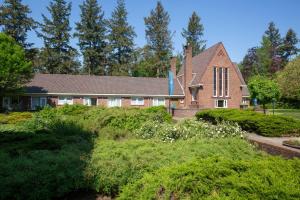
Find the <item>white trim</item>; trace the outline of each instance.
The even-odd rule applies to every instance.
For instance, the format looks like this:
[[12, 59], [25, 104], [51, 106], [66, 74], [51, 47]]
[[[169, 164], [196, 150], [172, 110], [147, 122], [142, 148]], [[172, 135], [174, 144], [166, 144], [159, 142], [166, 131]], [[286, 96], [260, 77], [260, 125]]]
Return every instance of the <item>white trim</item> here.
[[[229, 76], [230, 78], [229, 72], [229, 68], [224, 68], [227, 69], [227, 95], [224, 96], [229, 97], [230, 96], [229, 94], [230, 88], [229, 90], [229, 85], [230, 81], [228, 80], [230, 79]], [[226, 95], [226, 90], [225, 93]], [[225, 72], [225, 71], [224, 70], [224, 72]], [[224, 81], [225, 81], [225, 80], [224, 79]], [[226, 88], [225, 87], [225, 89], [226, 89]]]
[[[107, 101], [107, 107], [122, 107], [122, 98], [118, 97], [110, 97], [112, 98], [108, 98]], [[117, 100], [117, 104], [115, 105], [110, 105], [109, 101], [110, 103], [110, 100]]]
[[[228, 100], [226, 99], [215, 99], [215, 100], [214, 104], [215, 103], [214, 107], [217, 108], [228, 108]], [[218, 107], [218, 101], [224, 101], [224, 107]]]
[[[221, 72], [222, 81], [221, 79], [221, 94], [218, 95], [221, 97], [223, 97], [223, 83], [224, 81], [223, 76], [224, 76], [223, 72], [223, 68], [221, 67], [219, 68]], [[221, 74], [218, 74], [219, 79], [221, 77], [219, 75]], [[219, 87], [218, 90], [220, 89]], [[219, 73], [220, 73], [220, 72], [219, 71]]]
[[[218, 78], [217, 80], [218, 74], [218, 69], [215, 65], [213, 68], [213, 77], [214, 75], [213, 81], [213, 97], [217, 97], [218, 91]], [[214, 91], [215, 83], [214, 85], [214, 80], [215, 78], [216, 88], [216, 92]], [[215, 70], [217, 72], [214, 74]]]
[[26, 93], [25, 96], [28, 95], [51, 95], [56, 96], [54, 95], [60, 96], [58, 95], [65, 96], [112, 96], [129, 97], [133, 96], [136, 97], [183, 97], [186, 95], [163, 95], [149, 94], [151, 95], [145, 94], [98, 94], [80, 93]]
[[[166, 104], [165, 98], [154, 98], [152, 100], [152, 106], [165, 106]], [[159, 100], [162, 100], [163, 99], [163, 104], [159, 104]], [[155, 102], [156, 101], [158, 102]]]
[[[131, 105], [136, 106], [143, 106], [144, 104], [144, 98], [142, 97], [132, 97], [131, 100]], [[138, 101], [141, 99], [142, 99], [142, 101]]]
[[[72, 96], [58, 96], [57, 106], [58, 105], [66, 105], [64, 104], [73, 105], [74, 104], [74, 100]], [[70, 97], [71, 99], [70, 103], [66, 102], [68, 103], [60, 103], [59, 97], [60, 98], [61, 97], [65, 97], [66, 98]], [[68, 101], [68, 100], [67, 99], [67, 101]]]

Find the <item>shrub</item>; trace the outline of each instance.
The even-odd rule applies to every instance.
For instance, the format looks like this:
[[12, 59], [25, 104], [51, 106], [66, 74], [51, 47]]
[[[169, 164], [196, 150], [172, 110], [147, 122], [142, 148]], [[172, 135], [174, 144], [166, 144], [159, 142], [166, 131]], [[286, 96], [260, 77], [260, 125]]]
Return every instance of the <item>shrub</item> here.
[[175, 140], [182, 139], [184, 140], [194, 138], [214, 138], [237, 137], [243, 137], [244, 133], [238, 125], [237, 123], [232, 123], [223, 121], [218, 123], [215, 125], [210, 124], [199, 121], [188, 119], [190, 120], [185, 120], [177, 124], [163, 123], [158, 123], [154, 121], [149, 121], [144, 123], [140, 128], [135, 131], [135, 134], [139, 137], [144, 139], [157, 138], [163, 141], [168, 142], [174, 142]]
[[32, 113], [28, 112], [11, 112], [13, 113], [5, 114], [0, 114], [0, 124], [14, 124], [25, 121], [31, 118], [32, 117]]
[[238, 160], [222, 157], [215, 157], [213, 158], [201, 159], [173, 166], [166, 167], [158, 170], [153, 173], [144, 175], [142, 179], [138, 180], [131, 184], [128, 184], [122, 191], [118, 199], [263, 199], [267, 200], [276, 199], [300, 199], [300, 173], [299, 168], [300, 160], [284, 160], [276, 157], [263, 159]]
[[161, 141], [153, 140], [126, 140], [118, 141], [98, 139], [95, 144], [91, 159], [86, 172], [88, 180], [90, 180], [90, 187], [100, 193], [113, 196], [117, 195], [120, 189], [127, 184], [142, 177], [144, 173], [153, 171], [159, 168], [190, 160], [196, 157], [205, 158], [217, 155], [237, 159], [250, 159], [255, 157], [259, 157], [259, 153], [255, 151], [253, 147], [245, 141], [237, 138], [225, 138], [212, 140], [206, 139], [198, 140], [178, 141], [174, 143], [165, 143]]
[[215, 110], [211, 110], [201, 111], [196, 114], [198, 120], [202, 119], [214, 123], [218, 123], [216, 122], [224, 120], [226, 121], [235, 122], [239, 124], [243, 130], [256, 133], [261, 135], [268, 136], [273, 136], [296, 135], [300, 135], [300, 121], [289, 117], [280, 116], [266, 115], [252, 111], [248, 110], [244, 111], [232, 109], [219, 109]]

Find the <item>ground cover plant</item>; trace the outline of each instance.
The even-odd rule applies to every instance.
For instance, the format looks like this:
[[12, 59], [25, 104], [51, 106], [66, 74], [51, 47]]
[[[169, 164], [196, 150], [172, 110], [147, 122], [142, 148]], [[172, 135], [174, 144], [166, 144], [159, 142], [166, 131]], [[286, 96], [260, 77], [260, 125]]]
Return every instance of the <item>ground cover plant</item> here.
[[[107, 196], [131, 199], [130, 195], [141, 198], [138, 194], [132, 194], [131, 186], [135, 185], [139, 180], [143, 181], [146, 174], [157, 173], [162, 169], [213, 157], [221, 158], [226, 157], [229, 163], [242, 162], [246, 160], [250, 165], [258, 161], [263, 161], [271, 157], [257, 150], [243, 138], [244, 132], [236, 123], [224, 122], [213, 124], [193, 119], [181, 121], [177, 123], [172, 122], [171, 117], [162, 106], [143, 109], [90, 107], [75, 105], [56, 108], [49, 107], [34, 113], [32, 117], [25, 120], [17, 121], [12, 124], [0, 124], [0, 199], [42, 199], [67, 198], [68, 194], [84, 190], [92, 190]], [[255, 172], [250, 170], [249, 174], [255, 176]], [[271, 190], [276, 190], [275, 186], [270, 185]], [[286, 193], [287, 196], [292, 197], [293, 193]], [[278, 170], [286, 170], [280, 165]], [[239, 192], [236, 184], [233, 189]], [[299, 170], [295, 172], [295, 176], [299, 175]], [[286, 179], [289, 174], [282, 174]], [[298, 161], [293, 159], [292, 163]], [[299, 194], [296, 189], [295, 194]]]
[[244, 130], [266, 136], [273, 136], [296, 135], [300, 135], [300, 121], [290, 117], [279, 116], [275, 115], [266, 115], [249, 110], [245, 110], [243, 111], [235, 109], [218, 109], [216, 110], [206, 110], [198, 112], [196, 116], [198, 120], [202, 119], [214, 123], [216, 123], [223, 120], [238, 123], [241, 127]]

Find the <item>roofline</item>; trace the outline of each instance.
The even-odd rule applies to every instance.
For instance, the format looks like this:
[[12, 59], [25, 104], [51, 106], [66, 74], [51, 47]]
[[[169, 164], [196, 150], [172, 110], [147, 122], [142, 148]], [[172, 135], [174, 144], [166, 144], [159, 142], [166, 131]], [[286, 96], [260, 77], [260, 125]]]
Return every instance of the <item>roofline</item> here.
[[56, 95], [61, 96], [59, 95], [72, 96], [117, 96], [132, 97], [130, 96], [137, 97], [183, 97], [186, 95], [170, 95], [152, 94], [104, 94], [86, 93], [23, 93], [26, 95]]

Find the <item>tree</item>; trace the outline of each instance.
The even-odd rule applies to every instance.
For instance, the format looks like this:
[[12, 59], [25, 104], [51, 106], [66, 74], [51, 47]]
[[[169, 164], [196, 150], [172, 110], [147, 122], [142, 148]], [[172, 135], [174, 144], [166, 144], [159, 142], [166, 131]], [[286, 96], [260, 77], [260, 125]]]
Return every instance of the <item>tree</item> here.
[[50, 20], [44, 15], [42, 15], [44, 23], [40, 24], [41, 30], [37, 35], [42, 38], [44, 42], [44, 47], [41, 53], [43, 63], [48, 73], [60, 73], [64, 74], [75, 73], [77, 72], [79, 67], [79, 63], [76, 59], [78, 54], [76, 50], [69, 45], [71, 28], [69, 24], [69, 18], [71, 10], [71, 3], [68, 3], [64, 0], [53, 0], [47, 8], [51, 16]]
[[240, 68], [244, 78], [247, 83], [249, 79], [252, 76], [257, 75], [259, 71], [258, 66], [258, 58], [257, 51], [258, 47], [253, 47], [249, 49], [248, 49], [247, 53], [243, 59], [242, 63], [240, 64]]
[[28, 47], [32, 46], [32, 44], [26, 42], [27, 38], [27, 32], [34, 29], [35, 27], [35, 22], [29, 15], [31, 12], [28, 6], [27, 5], [23, 5], [21, 0], [5, 0], [1, 6], [0, 4], [0, 24], [2, 27], [2, 31], [13, 38], [20, 45], [24, 48], [28, 48]]
[[170, 18], [169, 15], [164, 9], [161, 2], [159, 1], [158, 0], [156, 8], [150, 12], [150, 16], [144, 18], [145, 23], [146, 27], [146, 36], [148, 45], [150, 48], [154, 53], [156, 57], [157, 62], [155, 66], [157, 71], [156, 75], [159, 76], [166, 76], [167, 74], [167, 66], [169, 65], [168, 60], [172, 53], [172, 49], [171, 32], [168, 28], [170, 22]]
[[0, 96], [4, 95], [4, 94], [13, 92], [19, 89], [32, 78], [32, 67], [31, 62], [26, 61], [25, 56], [25, 52], [23, 48], [11, 37], [3, 33], [0, 33]]
[[80, 4], [81, 14], [81, 21], [76, 24], [76, 32], [74, 36], [78, 37], [79, 41], [78, 45], [79, 45], [81, 51], [84, 59], [83, 71], [91, 74], [104, 75], [105, 71], [106, 62], [107, 56], [107, 49], [106, 34], [107, 32], [106, 23], [104, 19], [104, 13], [99, 5], [98, 6], [97, 0], [85, 0], [81, 6]]
[[124, 0], [117, 0], [117, 6], [113, 12], [110, 20], [109, 21], [109, 36], [108, 36], [110, 44], [110, 55], [109, 62], [110, 66], [109, 73], [112, 75], [130, 75], [132, 70], [131, 68], [133, 59], [134, 47], [134, 39], [136, 35], [133, 27], [128, 24], [127, 17], [127, 9], [126, 11]]
[[154, 77], [156, 74], [156, 70], [155, 65], [157, 62], [156, 58], [153, 52], [148, 45], [146, 45], [142, 48], [138, 48], [135, 52], [135, 62], [132, 74], [132, 76], [137, 77]]
[[299, 50], [296, 45], [299, 41], [296, 34], [293, 30], [294, 29], [289, 29], [286, 34], [285, 39], [284, 37], [282, 47], [281, 49], [284, 62], [284, 64], [286, 64], [292, 56], [298, 55], [297, 54]]
[[264, 76], [269, 75], [268, 73], [270, 68], [270, 67], [275, 60], [272, 60], [271, 53], [272, 44], [268, 37], [264, 36], [263, 37], [261, 44], [261, 47], [258, 48], [256, 52], [257, 52], [258, 63], [257, 70], [257, 74]]
[[187, 29], [183, 29], [182, 35], [185, 39], [186, 40], [186, 44], [188, 43], [192, 45], [193, 56], [198, 54], [202, 52], [206, 47], [205, 42], [206, 44], [206, 41], [201, 39], [204, 33], [204, 28], [202, 24], [200, 22], [201, 19], [200, 18], [195, 11], [192, 15], [189, 19], [189, 21]]
[[282, 71], [278, 72], [277, 77], [277, 81], [279, 85], [281, 91], [282, 97], [286, 98], [287, 99], [291, 99], [300, 100], [300, 83], [299, 79], [300, 75], [300, 57], [298, 57], [291, 61], [289, 62]]
[[252, 98], [256, 98], [257, 99], [259, 103], [263, 105], [264, 113], [266, 113], [266, 104], [271, 102], [274, 100], [279, 98], [280, 93], [278, 85], [276, 82], [266, 77], [260, 76], [259, 75], [251, 78], [248, 84], [248, 87]]

